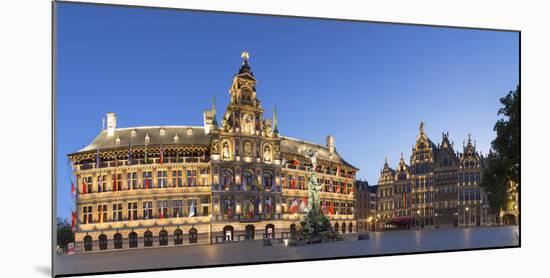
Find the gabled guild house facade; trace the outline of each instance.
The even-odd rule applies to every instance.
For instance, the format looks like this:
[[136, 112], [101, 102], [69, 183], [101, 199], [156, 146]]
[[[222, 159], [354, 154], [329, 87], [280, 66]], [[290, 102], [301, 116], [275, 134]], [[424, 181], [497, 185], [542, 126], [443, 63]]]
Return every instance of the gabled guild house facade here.
[[454, 144], [450, 141], [448, 133], [443, 133], [441, 143], [436, 145], [425, 133], [423, 124], [421, 122], [416, 142], [412, 149], [412, 154], [410, 158], [410, 166], [406, 164], [402, 155], [397, 170], [392, 169], [386, 161], [380, 173], [378, 184], [378, 209], [376, 221], [378, 229], [397, 228], [411, 228], [457, 226], [464, 227], [500, 224], [499, 216], [490, 210], [488, 202], [488, 194], [479, 186], [482, 178], [481, 174], [486, 165], [486, 158], [476, 150], [476, 147], [469, 136], [467, 141], [463, 145], [462, 153], [454, 150]]
[[77, 252], [192, 244], [206, 244], [256, 239], [290, 237], [296, 230], [307, 206], [307, 186], [312, 165], [305, 155], [306, 150], [317, 151], [317, 179], [323, 186], [320, 196], [323, 210], [340, 233], [356, 232], [354, 183], [358, 169], [346, 162], [336, 150], [334, 136], [328, 136], [325, 145], [319, 145], [279, 134], [275, 109], [272, 119], [266, 118], [256, 90], [256, 81], [249, 64], [248, 53], [243, 52], [243, 62], [229, 89], [230, 101], [218, 124], [214, 98], [212, 108], [203, 113], [204, 126], [157, 126], [118, 128], [115, 113], [107, 113], [107, 126], [87, 147], [69, 155], [76, 181], [75, 242]]

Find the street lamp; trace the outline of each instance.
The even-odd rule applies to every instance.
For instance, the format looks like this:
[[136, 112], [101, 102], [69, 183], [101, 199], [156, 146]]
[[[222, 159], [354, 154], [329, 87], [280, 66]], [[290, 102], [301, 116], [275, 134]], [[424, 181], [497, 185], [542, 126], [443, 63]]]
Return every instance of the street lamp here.
[[434, 220], [435, 224], [435, 227], [438, 228], [438, 224], [437, 226], [438, 220], [438, 213], [435, 213], [435, 222]]
[[468, 229], [470, 217], [469, 216], [469, 212], [468, 214], [469, 210], [469, 207], [467, 207], [465, 208], [467, 217], [466, 222], [466, 226]]
[[210, 244], [212, 244], [213, 243], [212, 238], [212, 214], [209, 214], [209, 222], [210, 220], [209, 230]]
[[417, 229], [420, 229], [420, 210], [417, 210]]

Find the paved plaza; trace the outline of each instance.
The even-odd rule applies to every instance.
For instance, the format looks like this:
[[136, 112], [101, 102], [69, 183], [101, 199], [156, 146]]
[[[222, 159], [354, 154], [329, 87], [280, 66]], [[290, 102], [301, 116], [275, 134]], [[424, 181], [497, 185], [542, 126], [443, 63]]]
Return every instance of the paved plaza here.
[[499, 247], [507, 246], [511, 247], [519, 245], [517, 226], [503, 226], [499, 227], [449, 228], [391, 231], [370, 233], [370, 240], [357, 241], [356, 236], [348, 235], [344, 241], [295, 247], [279, 244], [264, 247], [261, 240], [228, 243], [211, 245], [202, 245], [123, 250], [56, 256], [56, 274], [86, 273], [135, 269], [170, 268], [196, 266], [213, 266], [227, 264], [312, 259], [345, 256], [362, 256], [386, 254], [476, 248]]

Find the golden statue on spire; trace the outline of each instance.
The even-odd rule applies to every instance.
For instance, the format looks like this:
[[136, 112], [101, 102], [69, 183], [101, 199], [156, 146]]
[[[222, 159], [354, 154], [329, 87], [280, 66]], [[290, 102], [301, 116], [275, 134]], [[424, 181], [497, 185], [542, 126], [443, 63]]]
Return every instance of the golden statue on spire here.
[[243, 51], [241, 55], [241, 59], [242, 58], [244, 63], [248, 63], [249, 57], [249, 52], [247, 51]]

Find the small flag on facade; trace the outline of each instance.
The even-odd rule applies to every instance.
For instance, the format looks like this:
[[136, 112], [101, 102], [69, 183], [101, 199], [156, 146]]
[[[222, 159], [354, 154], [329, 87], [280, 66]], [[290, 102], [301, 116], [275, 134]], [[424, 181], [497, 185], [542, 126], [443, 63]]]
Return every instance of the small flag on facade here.
[[291, 213], [295, 213], [297, 212], [299, 207], [298, 204], [297, 199], [294, 199], [289, 209], [290, 214]]
[[113, 191], [116, 192], [117, 190], [117, 174], [116, 171], [114, 175], [113, 173]]
[[73, 210], [71, 213], [71, 229], [74, 233], [75, 230], [76, 222], [76, 212]]
[[98, 177], [98, 192], [102, 192], [102, 177], [100, 174]]
[[99, 168], [100, 166], [100, 158], [99, 149], [99, 145], [96, 152], [96, 168]]
[[159, 160], [160, 165], [162, 165], [164, 161], [163, 152], [163, 146], [161, 141], [160, 154], [160, 162]]
[[128, 165], [131, 165], [132, 163], [131, 148], [131, 140], [129, 140], [129, 144], [128, 155]]
[[87, 185], [85, 181], [85, 178], [82, 178], [82, 194], [87, 194]]
[[189, 201], [191, 202], [190, 209], [189, 208], [189, 213], [188, 217], [194, 217], [195, 215], [195, 205], [194, 200]]
[[73, 181], [71, 179], [71, 197], [74, 199], [76, 196], [76, 189]]

